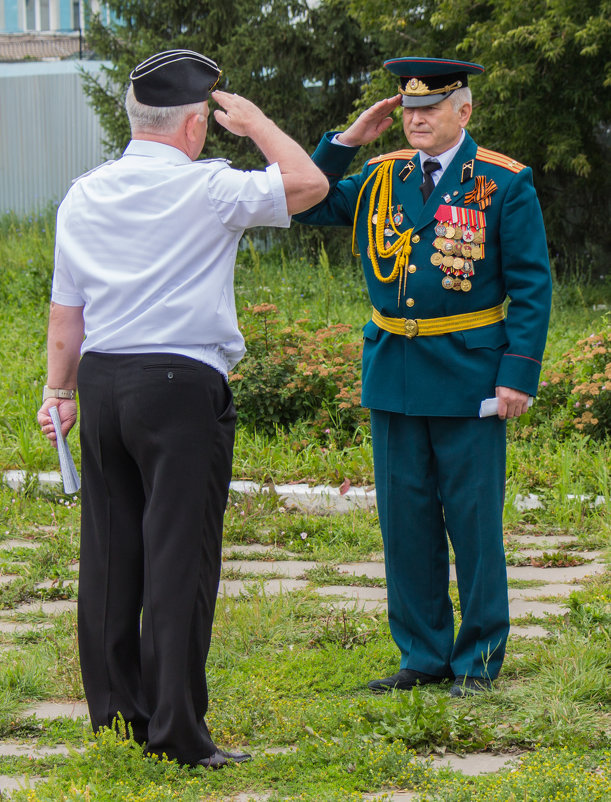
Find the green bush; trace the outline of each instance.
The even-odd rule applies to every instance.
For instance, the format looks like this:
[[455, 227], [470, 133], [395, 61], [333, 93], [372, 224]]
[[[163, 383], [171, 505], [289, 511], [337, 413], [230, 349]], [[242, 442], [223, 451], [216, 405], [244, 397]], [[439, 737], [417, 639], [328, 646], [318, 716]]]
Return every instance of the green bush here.
[[339, 444], [358, 438], [357, 429], [367, 422], [367, 414], [360, 406], [360, 376], [361, 344], [345, 339], [352, 330], [349, 325], [335, 324], [312, 331], [307, 328], [308, 319], [300, 319], [289, 325], [279, 322], [276, 305], [264, 303], [242, 310], [242, 327], [248, 346], [247, 354], [230, 377], [240, 423], [250, 429], [272, 434], [280, 427], [286, 429], [298, 421], [306, 421], [310, 436], [324, 440], [330, 436]]
[[599, 331], [577, 341], [574, 346], [563, 354], [561, 359], [544, 371], [536, 404], [530, 423], [539, 423], [544, 418], [551, 418], [557, 432], [562, 435], [575, 430], [598, 439], [603, 439], [611, 433], [611, 328], [607, 326]]

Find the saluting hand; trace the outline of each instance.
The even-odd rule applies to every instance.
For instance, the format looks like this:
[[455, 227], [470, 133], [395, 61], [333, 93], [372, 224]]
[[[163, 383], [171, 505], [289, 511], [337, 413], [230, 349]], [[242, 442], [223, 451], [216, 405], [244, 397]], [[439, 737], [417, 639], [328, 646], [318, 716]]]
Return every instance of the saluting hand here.
[[367, 144], [377, 138], [392, 125], [393, 121], [391, 114], [400, 104], [402, 95], [398, 94], [396, 96], [379, 101], [362, 113], [352, 125], [338, 136], [338, 141], [345, 145], [354, 147]]
[[238, 136], [252, 136], [255, 129], [264, 123], [269, 125], [273, 124], [255, 104], [243, 97], [219, 90], [212, 92], [211, 97], [223, 108], [214, 110], [214, 116], [217, 122], [232, 133]]

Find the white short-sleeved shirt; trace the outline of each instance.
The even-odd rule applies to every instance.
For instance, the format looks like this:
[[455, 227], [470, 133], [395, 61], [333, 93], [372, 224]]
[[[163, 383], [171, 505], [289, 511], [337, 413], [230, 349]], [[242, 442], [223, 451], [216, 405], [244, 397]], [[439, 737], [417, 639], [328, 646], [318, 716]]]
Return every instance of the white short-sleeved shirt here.
[[290, 223], [279, 165], [273, 163], [264, 171], [245, 172], [232, 169], [224, 159], [193, 162], [180, 150], [158, 142], [132, 140], [120, 160], [105, 164], [77, 180], [60, 206], [57, 220], [55, 266], [51, 300], [64, 306], [84, 306], [85, 336], [82, 351], [118, 353], [176, 352], [205, 362], [226, 374], [245, 353], [244, 340], [238, 328], [233, 287], [234, 263], [240, 238], [246, 228], [257, 226], [289, 227]]

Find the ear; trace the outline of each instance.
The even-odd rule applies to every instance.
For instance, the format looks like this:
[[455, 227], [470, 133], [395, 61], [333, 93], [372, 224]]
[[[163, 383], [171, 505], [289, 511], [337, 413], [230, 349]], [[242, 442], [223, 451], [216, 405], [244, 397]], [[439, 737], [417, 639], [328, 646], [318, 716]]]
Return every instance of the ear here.
[[461, 106], [458, 112], [459, 120], [461, 127], [464, 128], [466, 127], [469, 121], [472, 112], [472, 108], [471, 104], [466, 103]]
[[185, 121], [185, 135], [188, 142], [195, 143], [201, 134], [201, 128], [205, 123], [205, 117], [201, 114], [190, 114]]

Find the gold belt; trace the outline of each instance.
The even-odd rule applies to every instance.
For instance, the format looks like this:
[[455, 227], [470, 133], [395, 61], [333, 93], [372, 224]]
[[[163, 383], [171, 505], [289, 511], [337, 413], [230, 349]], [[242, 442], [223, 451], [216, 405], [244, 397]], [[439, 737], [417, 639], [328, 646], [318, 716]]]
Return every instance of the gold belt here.
[[444, 334], [478, 328], [504, 320], [504, 314], [503, 303], [492, 308], [475, 312], [428, 319], [412, 319], [389, 317], [384, 316], [374, 308], [372, 315], [372, 321], [380, 328], [391, 333], [406, 336], [411, 339], [416, 336], [427, 336]]

